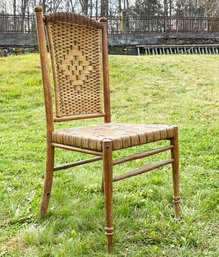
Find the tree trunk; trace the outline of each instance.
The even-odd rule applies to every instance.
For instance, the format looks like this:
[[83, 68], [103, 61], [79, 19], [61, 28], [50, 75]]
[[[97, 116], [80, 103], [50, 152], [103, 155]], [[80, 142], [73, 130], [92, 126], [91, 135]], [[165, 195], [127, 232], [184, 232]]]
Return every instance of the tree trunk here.
[[14, 22], [14, 29], [16, 32], [16, 26], [17, 28], [16, 23], [16, 0], [14, 0], [13, 3], [13, 8]]
[[95, 9], [96, 13], [95, 15], [96, 17], [96, 21], [98, 18], [98, 0], [96, 0], [95, 6], [96, 5]]
[[30, 0], [22, 0], [21, 11], [22, 18], [21, 23], [21, 32], [23, 32], [24, 34], [25, 30], [25, 25], [24, 27], [25, 23], [24, 25], [26, 12], [28, 1]]
[[107, 17], [108, 15], [108, 0], [101, 0], [101, 16], [103, 17]]
[[93, 15], [92, 13], [93, 9], [93, 4], [92, 0], [90, 0], [90, 17], [94, 16]]

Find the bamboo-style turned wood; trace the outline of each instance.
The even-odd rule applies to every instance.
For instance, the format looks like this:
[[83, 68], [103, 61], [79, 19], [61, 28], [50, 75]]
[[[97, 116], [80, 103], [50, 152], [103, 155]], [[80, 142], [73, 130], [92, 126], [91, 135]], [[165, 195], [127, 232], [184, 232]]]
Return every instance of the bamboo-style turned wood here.
[[112, 241], [114, 228], [113, 230], [112, 210], [113, 200], [112, 196], [113, 184], [113, 175], [112, 154], [112, 141], [110, 140], [105, 139], [104, 141], [103, 139], [103, 163], [104, 183], [104, 193], [105, 203], [106, 221], [105, 232], [107, 239], [107, 241], [108, 253], [112, 253]]
[[[73, 13], [56, 13], [42, 16], [42, 8], [39, 6], [35, 8], [37, 23], [37, 28], [44, 92], [47, 129], [47, 144], [46, 167], [44, 187], [41, 204], [41, 216], [45, 215], [47, 211], [52, 186], [53, 172], [100, 160], [103, 160], [102, 190], [104, 194], [106, 224], [105, 229], [108, 253], [112, 253], [113, 224], [112, 211], [113, 198], [112, 195], [114, 182], [150, 171], [172, 163], [173, 181], [173, 199], [175, 211], [175, 218], [179, 219], [179, 175], [178, 152], [178, 131], [176, 126], [163, 125], [157, 124], [112, 124], [111, 119], [108, 62], [107, 35], [107, 21], [105, 17], [101, 18], [99, 22], [84, 16]], [[125, 162], [139, 159], [163, 152], [171, 149], [171, 159], [152, 164], [147, 165], [113, 178], [113, 165], [117, 165]], [[97, 156], [96, 157], [54, 167], [54, 148], [59, 148], [89, 154]], [[150, 143], [162, 140], [170, 141], [171, 145], [126, 156], [113, 161], [112, 156], [113, 151]], [[58, 122], [99, 117], [104, 117], [105, 124], [54, 130], [54, 122]], [[49, 76], [49, 69], [46, 44], [45, 29], [47, 33], [52, 65], [55, 99], [54, 103], [57, 117], [53, 118], [52, 101]]]
[[73, 120], [88, 119], [103, 117], [105, 117], [106, 114], [104, 112], [103, 114], [99, 113], [100, 114], [90, 114], [82, 115], [70, 116], [56, 117], [54, 118], [54, 122], [58, 122], [67, 121]]
[[104, 92], [104, 109], [106, 114], [105, 118], [105, 122], [108, 123], [112, 122], [111, 121], [110, 102], [110, 97], [109, 80], [108, 61], [108, 51], [107, 28], [107, 19], [104, 17], [103, 16], [100, 20], [100, 21], [102, 24], [103, 29], [102, 30], [102, 52], [103, 70], [103, 74]]
[[52, 184], [53, 178], [54, 156], [54, 148], [51, 144], [52, 140], [52, 133], [54, 129], [53, 119], [52, 102], [49, 73], [49, 69], [47, 53], [45, 33], [44, 28], [42, 12], [42, 7], [36, 7], [35, 10], [36, 14], [37, 28], [37, 33], [39, 45], [40, 58], [41, 62], [41, 67], [43, 82], [44, 95], [45, 103], [46, 121], [47, 129], [47, 136], [46, 159], [46, 163], [45, 178], [42, 198], [41, 203], [41, 211], [40, 209], [41, 216], [44, 216], [47, 212], [49, 201], [51, 194]]
[[155, 164], [151, 164], [143, 166], [133, 171], [129, 172], [125, 174], [120, 175], [113, 178], [113, 182], [120, 181], [118, 180], [123, 180], [123, 179], [138, 175], [143, 173], [148, 172], [155, 169], [162, 167], [166, 165], [174, 162], [174, 160], [172, 159], [163, 161], [160, 162]]
[[88, 160], [83, 160], [67, 164], [58, 166], [53, 169], [55, 171], [66, 169], [81, 165], [97, 161], [102, 160], [102, 157], [93, 157], [95, 158], [86, 159]]
[[178, 147], [179, 149], [178, 142], [178, 129], [179, 128], [175, 127], [175, 131], [174, 136], [170, 141], [173, 146], [174, 146], [172, 150], [171, 151], [171, 155], [174, 160], [174, 161], [172, 164], [173, 185], [173, 200], [175, 212], [175, 219], [178, 220], [179, 218], [179, 205], [180, 201], [179, 190], [179, 164]]
[[171, 145], [169, 146], [167, 146], [156, 149], [150, 150], [128, 156], [115, 160], [113, 160], [113, 165], [117, 165], [125, 162], [139, 159], [150, 156], [156, 154], [172, 149], [174, 147]]
[[74, 151], [88, 154], [97, 155], [102, 156], [102, 153], [100, 152], [95, 151], [91, 150], [84, 149], [70, 146], [66, 145], [64, 145], [56, 143], [55, 143], [50, 144], [54, 147], [56, 147], [60, 148]]
[[39, 6], [35, 8], [37, 25], [37, 33], [39, 48], [40, 57], [41, 63], [41, 67], [43, 83], [44, 94], [45, 104], [46, 119], [47, 131], [50, 135], [51, 137], [51, 133], [54, 129], [53, 120], [52, 99], [50, 81], [49, 70], [49, 66], [47, 53], [46, 40], [44, 26], [42, 12], [42, 8]]

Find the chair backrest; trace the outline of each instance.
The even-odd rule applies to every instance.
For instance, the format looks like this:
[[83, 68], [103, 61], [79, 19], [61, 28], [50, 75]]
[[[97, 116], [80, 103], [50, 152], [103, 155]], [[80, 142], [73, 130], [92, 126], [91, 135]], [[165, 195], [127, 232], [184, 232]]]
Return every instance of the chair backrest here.
[[[45, 26], [51, 58], [54, 84], [56, 115], [55, 121], [59, 121], [86, 118], [99, 117], [104, 116], [106, 122], [110, 122], [110, 109], [109, 90], [108, 67], [107, 35], [106, 30], [106, 19], [102, 18], [99, 22], [84, 16], [73, 13], [55, 13], [42, 16], [42, 11], [40, 7], [35, 8], [37, 17], [38, 31], [38, 41], [42, 40], [42, 32], [39, 31], [40, 24], [40, 19], [43, 20]], [[49, 83], [44, 83], [44, 87], [50, 86]], [[45, 61], [41, 60], [41, 65], [45, 65]]]

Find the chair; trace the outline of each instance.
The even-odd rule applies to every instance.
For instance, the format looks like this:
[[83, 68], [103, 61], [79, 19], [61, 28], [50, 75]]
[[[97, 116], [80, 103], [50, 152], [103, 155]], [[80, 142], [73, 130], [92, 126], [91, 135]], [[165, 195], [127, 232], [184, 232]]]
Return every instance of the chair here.
[[[103, 174], [102, 183], [104, 196], [105, 206], [106, 225], [105, 230], [107, 241], [108, 253], [112, 252], [113, 223], [112, 214], [112, 200], [113, 182], [141, 174], [169, 164], [172, 164], [173, 180], [173, 201], [175, 208], [175, 219], [179, 219], [179, 204], [180, 200], [179, 193], [178, 150], [178, 130], [176, 126], [160, 125], [112, 124], [110, 110], [110, 94], [109, 87], [106, 18], [101, 18], [99, 22], [84, 16], [73, 13], [56, 13], [43, 16], [41, 7], [37, 6], [35, 9], [37, 21], [37, 30], [44, 90], [47, 131], [46, 167], [44, 187], [41, 204], [41, 217], [46, 214], [51, 193], [53, 173], [55, 171], [72, 167], [100, 160], [103, 160]], [[154, 164], [146, 165], [128, 173], [113, 177], [113, 166], [121, 163], [146, 157], [169, 150], [171, 153], [171, 158]], [[89, 159], [54, 167], [54, 150], [56, 147], [79, 152], [86, 153], [96, 156]], [[137, 153], [114, 160], [112, 157], [112, 152], [118, 150], [139, 145], [145, 144], [166, 139], [169, 142], [167, 146], [163, 146], [152, 150]], [[54, 122], [59, 122], [98, 117], [104, 117], [104, 123], [102, 124], [55, 130], [54, 127]], [[53, 115], [52, 97], [50, 85], [45, 29], [48, 39], [52, 64], [55, 98], [55, 104], [56, 116]]]

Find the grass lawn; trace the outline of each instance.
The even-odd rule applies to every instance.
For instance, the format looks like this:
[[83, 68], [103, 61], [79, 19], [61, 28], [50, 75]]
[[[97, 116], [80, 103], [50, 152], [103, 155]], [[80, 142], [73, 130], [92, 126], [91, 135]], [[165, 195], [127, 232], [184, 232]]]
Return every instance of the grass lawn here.
[[[145, 257], [171, 256], [176, 257], [219, 256], [219, 114], [219, 55], [173, 55], [169, 56], [110, 56], [111, 99], [113, 122], [178, 124], [180, 139], [181, 220], [176, 223], [173, 218], [171, 169], [169, 165], [159, 170], [119, 182], [114, 184], [114, 256]], [[100, 190], [101, 172], [101, 161], [91, 164], [55, 173], [53, 188], [48, 215], [43, 219], [39, 219], [39, 207], [42, 189], [45, 157], [45, 121], [43, 95], [39, 58], [38, 54], [28, 54], [26, 55], [0, 58], [0, 187], [0, 256], [53, 256], [57, 257], [100, 256], [107, 256], [106, 251], [104, 229], [104, 201]], [[88, 156], [61, 150], [56, 151], [56, 164], [78, 160]], [[119, 174], [143, 164], [145, 160], [138, 160], [115, 167], [115, 173]], [[143, 146], [115, 153], [116, 157], [141, 150]], [[92, 120], [69, 122], [66, 126], [90, 124]], [[155, 156], [148, 161], [155, 161]]]

